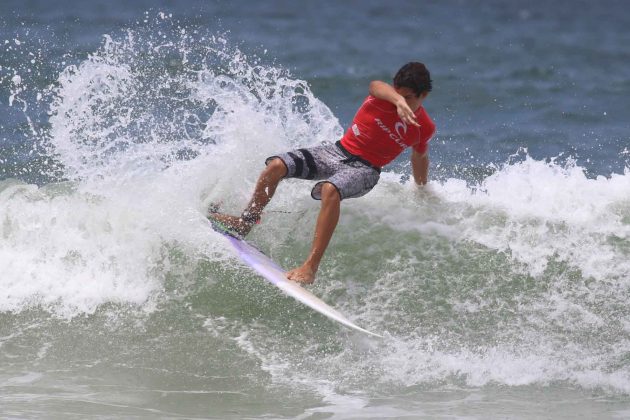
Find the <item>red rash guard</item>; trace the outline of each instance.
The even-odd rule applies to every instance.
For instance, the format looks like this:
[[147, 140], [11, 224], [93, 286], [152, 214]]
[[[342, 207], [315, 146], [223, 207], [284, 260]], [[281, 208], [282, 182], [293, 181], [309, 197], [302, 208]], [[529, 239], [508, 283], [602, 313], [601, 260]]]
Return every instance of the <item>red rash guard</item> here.
[[354, 118], [351, 126], [347, 131], [341, 141], [342, 146], [349, 152], [366, 160], [375, 166], [380, 167], [384, 166], [393, 160], [408, 147], [413, 147], [416, 152], [423, 154], [428, 150], [428, 143], [435, 131], [436, 126], [422, 106], [416, 110], [415, 115], [420, 127], [409, 125], [400, 120], [396, 106], [389, 102], [369, 95], [362, 104]]

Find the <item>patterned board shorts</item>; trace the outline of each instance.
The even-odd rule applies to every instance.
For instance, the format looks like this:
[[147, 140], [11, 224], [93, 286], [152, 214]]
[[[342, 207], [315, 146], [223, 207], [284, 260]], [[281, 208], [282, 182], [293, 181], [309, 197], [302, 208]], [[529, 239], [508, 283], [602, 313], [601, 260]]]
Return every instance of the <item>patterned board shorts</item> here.
[[360, 197], [368, 193], [378, 182], [380, 175], [380, 169], [357, 157], [350, 154], [342, 147], [338, 141], [336, 145], [325, 141], [322, 145], [310, 148], [300, 149], [266, 158], [266, 165], [275, 158], [281, 159], [288, 171], [285, 178], [294, 178], [320, 180], [312, 189], [311, 196], [317, 200], [321, 200], [321, 190], [324, 183], [330, 183], [336, 188], [340, 195], [341, 199]]

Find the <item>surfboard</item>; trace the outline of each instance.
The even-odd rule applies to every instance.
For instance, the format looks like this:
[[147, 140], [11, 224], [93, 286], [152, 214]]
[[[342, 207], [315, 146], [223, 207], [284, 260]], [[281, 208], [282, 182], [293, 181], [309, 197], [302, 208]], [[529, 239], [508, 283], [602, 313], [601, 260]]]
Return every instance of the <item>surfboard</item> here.
[[352, 322], [340, 312], [330, 306], [322, 300], [306, 289], [302, 287], [297, 283], [286, 278], [286, 271], [256, 247], [228, 229], [221, 223], [209, 217], [212, 228], [218, 233], [228, 240], [236, 254], [241, 260], [268, 282], [276, 287], [289, 296], [295, 299], [305, 305], [329, 318], [349, 328], [376, 337], [383, 338], [383, 337], [358, 326]]

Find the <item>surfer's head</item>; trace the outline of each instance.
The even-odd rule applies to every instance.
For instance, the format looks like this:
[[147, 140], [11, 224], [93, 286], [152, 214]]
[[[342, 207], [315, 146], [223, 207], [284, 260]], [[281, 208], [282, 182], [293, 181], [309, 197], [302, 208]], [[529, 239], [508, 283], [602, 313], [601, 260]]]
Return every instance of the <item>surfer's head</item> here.
[[423, 98], [432, 90], [432, 82], [429, 71], [423, 63], [417, 62], [409, 62], [400, 68], [393, 79], [394, 88], [398, 90], [404, 88], [408, 88], [416, 97]]

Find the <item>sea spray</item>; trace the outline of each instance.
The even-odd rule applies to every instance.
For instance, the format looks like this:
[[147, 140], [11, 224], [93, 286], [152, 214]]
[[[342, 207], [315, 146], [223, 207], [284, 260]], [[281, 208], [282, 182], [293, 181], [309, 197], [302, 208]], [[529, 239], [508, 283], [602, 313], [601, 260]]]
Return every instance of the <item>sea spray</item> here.
[[[15, 74], [12, 101], [17, 106], [33, 96], [49, 102], [48, 122], [30, 133], [32, 143], [44, 144], [48, 159], [55, 160], [55, 169], [61, 168], [65, 181], [40, 187], [7, 180], [3, 190], [3, 255], [5, 299], [0, 303], [4, 310], [17, 312], [38, 306], [64, 317], [93, 313], [101, 304], [112, 303], [142, 305], [163, 294], [165, 277], [171, 271], [189, 272], [185, 266], [170, 267], [169, 258], [175, 248], [195, 259], [211, 257], [216, 263], [227, 257], [220, 241], [210, 233], [205, 218], [206, 206], [214, 200], [235, 201], [235, 207], [242, 205], [267, 156], [284, 149], [338, 137], [341, 130], [335, 117], [311, 92], [306, 82], [292, 78], [288, 71], [244, 54], [222, 35], [203, 36], [160, 15], [153, 29], [128, 30], [117, 36], [105, 34], [101, 47], [81, 62], [64, 67], [55, 83], [32, 96]], [[29, 119], [28, 108], [25, 104], [22, 110]]]
[[241, 167], [239, 162], [231, 162], [234, 169], [253, 169], [251, 154], [260, 155], [280, 148], [308, 144], [340, 136], [340, 128], [336, 119], [324, 105], [313, 96], [305, 82], [291, 78], [286, 70], [263, 64], [256, 56], [250, 57], [232, 45], [222, 36], [199, 37], [171, 22], [162, 22], [158, 31], [136, 33], [130, 30], [120, 40], [105, 35], [102, 47], [77, 66], [67, 67], [60, 75], [51, 107], [50, 134], [55, 153], [64, 165], [67, 176], [74, 179], [133, 176], [136, 171], [158, 170], [209, 153], [215, 156], [221, 153], [221, 146], [228, 149], [222, 153], [238, 155], [251, 166]]

